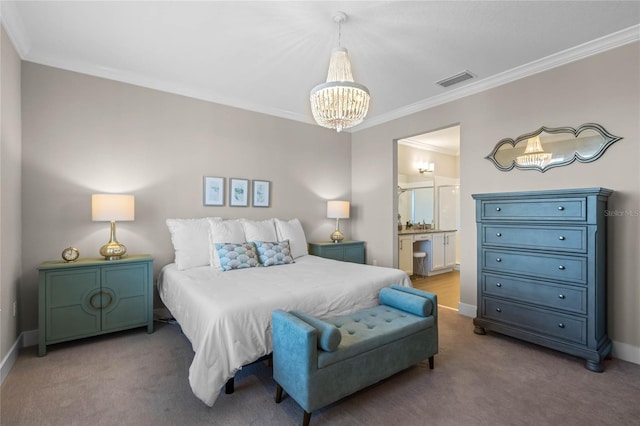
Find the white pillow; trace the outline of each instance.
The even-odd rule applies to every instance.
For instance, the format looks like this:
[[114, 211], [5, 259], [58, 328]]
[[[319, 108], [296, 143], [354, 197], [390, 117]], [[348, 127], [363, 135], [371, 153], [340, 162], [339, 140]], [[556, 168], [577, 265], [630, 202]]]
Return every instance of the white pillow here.
[[286, 240], [289, 240], [291, 252], [294, 259], [308, 254], [308, 247], [304, 231], [300, 222], [297, 218], [288, 221], [284, 221], [279, 219], [275, 219], [278, 242]]
[[214, 218], [186, 219], [166, 219], [166, 224], [171, 234], [171, 238], [175, 253], [175, 263], [180, 270], [209, 265], [210, 261], [209, 236], [209, 221], [218, 221], [222, 218], [216, 217]]
[[270, 219], [259, 221], [245, 219], [241, 219], [245, 236], [247, 242], [255, 241], [272, 242], [277, 242], [277, 237], [274, 219]]
[[246, 242], [243, 226], [241, 221], [236, 219], [230, 220], [209, 220], [209, 242], [208, 247], [210, 258], [210, 264], [217, 269], [221, 269], [220, 262], [215, 245], [223, 243], [240, 244]]

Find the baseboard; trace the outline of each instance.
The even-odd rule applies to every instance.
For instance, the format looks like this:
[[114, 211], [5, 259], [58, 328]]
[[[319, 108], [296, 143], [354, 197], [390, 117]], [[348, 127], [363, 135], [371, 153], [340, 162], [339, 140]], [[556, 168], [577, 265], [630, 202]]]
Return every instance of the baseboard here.
[[36, 330], [32, 330], [28, 331], [22, 333], [23, 337], [23, 347], [27, 347], [31, 346], [38, 345], [39, 341], [38, 342], [39, 332], [36, 328]]
[[458, 310], [459, 314], [469, 317], [476, 318], [477, 308], [475, 305], [471, 305], [460, 302], [458, 306]]
[[640, 347], [620, 342], [613, 341], [612, 353], [612, 357], [640, 365]]
[[22, 346], [23, 334], [20, 334], [0, 364], [0, 384], [2, 384], [9, 373], [11, 369], [15, 363], [18, 357], [19, 350]]

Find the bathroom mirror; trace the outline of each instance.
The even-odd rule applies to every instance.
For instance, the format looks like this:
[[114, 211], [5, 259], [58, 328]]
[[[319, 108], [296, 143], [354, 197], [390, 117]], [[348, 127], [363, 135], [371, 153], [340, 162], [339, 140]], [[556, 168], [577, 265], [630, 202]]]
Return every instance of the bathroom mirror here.
[[500, 171], [508, 171], [514, 168], [544, 172], [550, 168], [568, 165], [577, 160], [581, 162], [591, 162], [597, 160], [609, 146], [622, 138], [609, 133], [600, 125], [593, 123], [586, 123], [576, 129], [570, 127], [552, 128], [543, 127], [533, 132], [525, 134], [514, 140], [509, 138], [499, 141], [491, 153], [484, 158], [491, 160]]
[[398, 212], [400, 216], [399, 219], [404, 226], [408, 220], [415, 224], [420, 223], [432, 224], [434, 218], [434, 189], [432, 185], [427, 187], [422, 187], [408, 188], [398, 187]]

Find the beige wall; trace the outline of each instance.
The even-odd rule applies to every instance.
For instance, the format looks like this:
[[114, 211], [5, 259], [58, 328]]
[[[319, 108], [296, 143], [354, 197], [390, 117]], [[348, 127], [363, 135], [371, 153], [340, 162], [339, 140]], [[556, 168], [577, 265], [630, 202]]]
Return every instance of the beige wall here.
[[[127, 192], [136, 196], [136, 220], [118, 224], [118, 239], [127, 246], [129, 253], [151, 253], [155, 259], [155, 271], [174, 259], [165, 219], [173, 217], [195, 217], [300, 218], [309, 241], [327, 241], [335, 223], [326, 218], [326, 199], [350, 199], [350, 136], [314, 126], [35, 64], [23, 62], [23, 276], [22, 291], [24, 330], [37, 329], [37, 265], [45, 260], [58, 259], [63, 248], [72, 245], [78, 247], [82, 257], [97, 257], [99, 247], [108, 241], [108, 223], [90, 221], [90, 194], [98, 192]], [[202, 180], [204, 175], [268, 180], [272, 182], [272, 208], [204, 207], [202, 201]], [[342, 223], [348, 238], [351, 220]]]
[[18, 301], [18, 292], [21, 270], [21, 106], [21, 62], [8, 36], [2, 27], [0, 45], [1, 49], [0, 92], [1, 106], [0, 122], [1, 132], [0, 157], [0, 305], [0, 360], [3, 360], [18, 337], [20, 330], [18, 320], [19, 316], [13, 317], [13, 304]]
[[[464, 307], [476, 307], [476, 236], [473, 194], [478, 193], [603, 186], [616, 191], [610, 200], [610, 210], [629, 211], [629, 215], [609, 218], [608, 285], [609, 333], [614, 342], [614, 355], [640, 363], [640, 287], [638, 283], [640, 257], [640, 174], [637, 169], [640, 162], [640, 42], [628, 45], [505, 85], [491, 90], [354, 133], [352, 137], [352, 200], [362, 211], [358, 221], [354, 221], [352, 230], [356, 238], [368, 241], [367, 259], [376, 258], [379, 264], [394, 265], [395, 223], [393, 207], [395, 166], [394, 139], [445, 127], [459, 122], [461, 126], [461, 143], [460, 166], [461, 200], [460, 254], [461, 258], [461, 301]], [[609, 131], [625, 138], [615, 144], [596, 162], [585, 164], [579, 163], [545, 172], [515, 170], [507, 173], [498, 171], [485, 157], [500, 139], [534, 131], [543, 125], [551, 127], [569, 126], [576, 127], [587, 122], [598, 122]]]

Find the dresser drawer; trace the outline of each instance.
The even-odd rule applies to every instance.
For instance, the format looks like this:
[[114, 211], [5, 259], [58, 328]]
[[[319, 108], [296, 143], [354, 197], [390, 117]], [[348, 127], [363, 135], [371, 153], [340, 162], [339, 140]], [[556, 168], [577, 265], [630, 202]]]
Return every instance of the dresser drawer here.
[[500, 225], [482, 225], [482, 243], [487, 245], [502, 246], [506, 246], [531, 249], [540, 249], [571, 252], [586, 253], [587, 249], [587, 227], [536, 227]]
[[586, 318], [555, 313], [516, 303], [508, 302], [490, 298], [485, 298], [482, 300], [485, 317], [506, 324], [512, 325], [522, 329], [526, 329], [538, 334], [561, 339], [582, 344], [586, 344], [586, 335], [587, 327]]
[[549, 255], [515, 251], [483, 249], [482, 266], [485, 269], [494, 271], [528, 275], [537, 278], [559, 280], [573, 282], [582, 284], [586, 284], [587, 280], [587, 258], [558, 255]]
[[489, 274], [482, 274], [482, 290], [484, 295], [512, 299], [552, 308], [584, 314], [587, 312], [587, 293], [585, 287], [579, 287], [564, 285], [557, 285], [540, 281], [521, 279], [499, 275]]
[[586, 197], [582, 198], [533, 199], [524, 200], [482, 201], [482, 219], [500, 219], [517, 220], [540, 221], [586, 221]]

